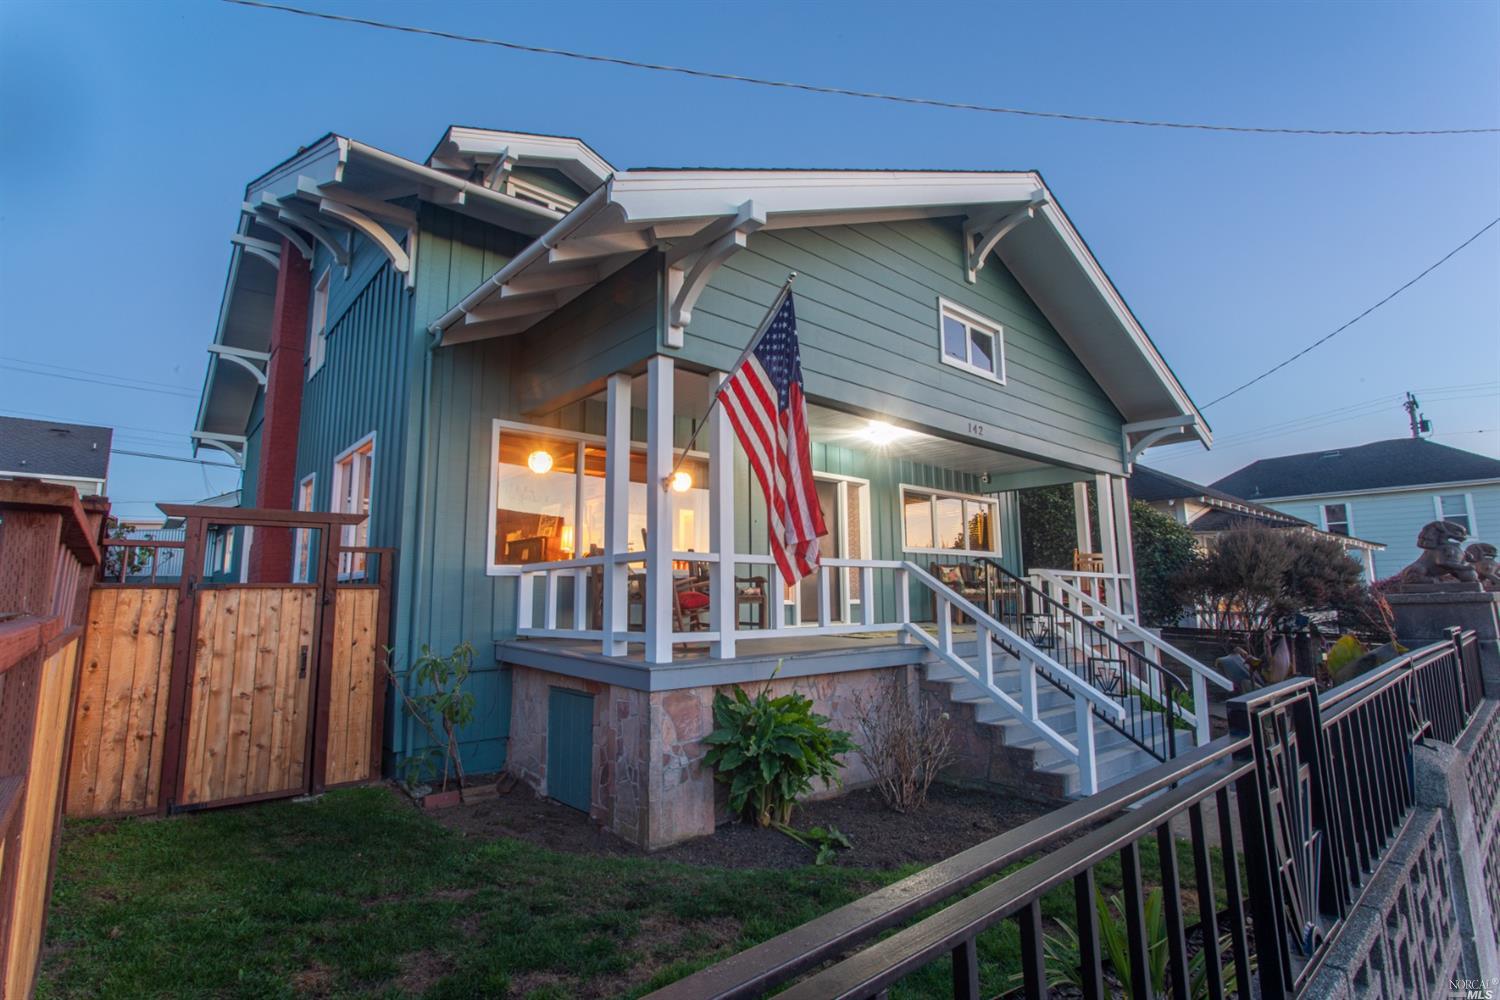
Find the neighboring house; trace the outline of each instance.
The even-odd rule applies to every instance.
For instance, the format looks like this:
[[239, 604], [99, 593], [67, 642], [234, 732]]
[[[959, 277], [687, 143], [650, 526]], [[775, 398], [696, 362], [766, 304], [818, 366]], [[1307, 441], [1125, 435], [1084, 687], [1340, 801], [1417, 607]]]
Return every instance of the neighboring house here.
[[[252, 535], [253, 529], [209, 526], [205, 543], [205, 577], [210, 580], [229, 581], [242, 579], [247, 571], [241, 555]], [[185, 543], [186, 525], [182, 518], [150, 517], [121, 518], [118, 522], [119, 537], [171, 543]], [[174, 580], [180, 577], [183, 551], [180, 545], [156, 547], [154, 573], [157, 580]], [[240, 490], [232, 490], [197, 501], [198, 505], [231, 508], [240, 507]], [[145, 549], [134, 560], [140, 564], [127, 579], [132, 582], [151, 579], [153, 568]]]
[[1137, 464], [1129, 482], [1130, 496], [1190, 528], [1204, 551], [1208, 550], [1223, 532], [1245, 525], [1260, 525], [1278, 529], [1302, 530], [1336, 539], [1360, 565], [1366, 580], [1375, 580], [1374, 555], [1385, 547], [1383, 543], [1369, 541], [1343, 533], [1329, 532], [1308, 521], [1257, 503], [1250, 502], [1215, 488], [1202, 485]]
[[[636, 842], [654, 846], [714, 828], [713, 781], [700, 764], [715, 689], [765, 679], [805, 688], [847, 728], [853, 693], [883, 682], [893, 667], [943, 663], [956, 692], [993, 656], [1000, 686], [1054, 663], [1026, 638], [932, 651], [913, 621], [949, 621], [954, 591], [927, 573], [934, 562], [973, 568], [986, 558], [1020, 574], [1016, 489], [1090, 481], [1099, 489], [1103, 571], [1128, 631], [1133, 582], [1125, 476], [1145, 445], [1210, 439], [1201, 415], [1036, 172], [616, 169], [578, 139], [452, 127], [423, 163], [329, 134], [247, 185], [194, 436], [243, 464], [244, 505], [368, 513], [346, 543], [397, 547], [393, 666], [403, 671], [425, 645], [442, 652], [467, 639], [479, 653], [470, 683], [479, 705], [461, 745], [471, 772], [507, 768]], [[718, 374], [730, 368], [792, 270], [819, 498], [829, 525], [822, 575], [786, 588], [769, 565], [766, 508], [722, 415], [708, 423], [675, 491], [660, 485], [703, 415]], [[1121, 725], [1076, 675], [1044, 688], [1022, 717], [978, 681], [969, 712], [1005, 728], [1007, 747], [1031, 747], [1037, 770], [1060, 789], [1095, 788], [1142, 766], [1152, 749], [1106, 724], [1092, 753], [1069, 705], [1088, 703]], [[249, 580], [303, 579], [316, 540], [263, 537], [249, 543]], [[386, 731], [388, 760], [412, 751], [418, 730], [397, 712]]]
[[81, 496], [103, 495], [106, 491], [112, 435], [111, 428], [0, 416], [0, 479], [37, 479], [45, 482], [76, 487]]
[[1438, 518], [1458, 522], [1468, 530], [1470, 540], [1500, 541], [1500, 460], [1417, 438], [1400, 438], [1357, 446], [1259, 460], [1215, 482], [1214, 487], [1308, 521], [1334, 534], [1353, 536], [1382, 543], [1387, 547], [1373, 556], [1376, 579], [1393, 576], [1419, 556], [1416, 538], [1423, 525]]

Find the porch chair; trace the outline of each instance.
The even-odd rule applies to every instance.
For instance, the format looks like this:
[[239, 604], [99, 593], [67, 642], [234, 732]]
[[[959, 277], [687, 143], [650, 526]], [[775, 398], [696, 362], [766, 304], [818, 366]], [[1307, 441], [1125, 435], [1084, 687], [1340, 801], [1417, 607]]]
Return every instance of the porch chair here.
[[[982, 607], [986, 600], [987, 594], [984, 582], [974, 580], [965, 571], [966, 567], [959, 565], [942, 565], [935, 561], [931, 563], [928, 571], [942, 583], [960, 596]], [[963, 621], [966, 617], [954, 606], [951, 611], [952, 618], [955, 623]]]
[[[1073, 553], [1073, 571], [1078, 572], [1102, 573], [1105, 571], [1104, 556], [1102, 552], [1087, 552], [1075, 549]], [[1102, 602], [1106, 599], [1103, 579], [1080, 578], [1078, 589]]]

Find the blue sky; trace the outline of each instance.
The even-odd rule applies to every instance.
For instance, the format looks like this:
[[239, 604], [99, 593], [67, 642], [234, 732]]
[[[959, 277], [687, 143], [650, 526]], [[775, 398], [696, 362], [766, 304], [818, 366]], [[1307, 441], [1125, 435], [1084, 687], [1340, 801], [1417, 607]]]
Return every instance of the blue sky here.
[[[11, 1], [0, 7], [0, 358], [150, 380], [161, 393], [62, 380], [0, 368], [0, 411], [117, 425], [119, 448], [185, 455], [244, 182], [330, 129], [420, 160], [449, 123], [579, 135], [618, 166], [760, 166], [1039, 169], [1193, 396], [1202, 404], [1345, 322], [1500, 214], [1500, 135], [1387, 139], [1258, 137], [1073, 124], [900, 106], [675, 77], [319, 22], [215, 3], [79, 4]], [[1117, 116], [1292, 127], [1447, 128], [1500, 125], [1500, 4], [866, 4], [344, 4], [307, 0], [313, 7], [532, 43], [761, 76], [963, 101]], [[1205, 482], [1262, 456], [1359, 443], [1407, 432], [1399, 394], [1416, 389], [1443, 443], [1500, 456], [1500, 226], [1399, 299], [1265, 383], [1206, 411], [1223, 448], [1155, 450], [1147, 461]], [[147, 513], [153, 500], [192, 500], [235, 485], [235, 472], [117, 455], [110, 490], [125, 512]]]

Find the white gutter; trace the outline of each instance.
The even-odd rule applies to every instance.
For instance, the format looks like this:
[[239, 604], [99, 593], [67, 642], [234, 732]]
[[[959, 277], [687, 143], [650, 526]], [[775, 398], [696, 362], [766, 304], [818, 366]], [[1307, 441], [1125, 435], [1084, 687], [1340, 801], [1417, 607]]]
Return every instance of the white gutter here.
[[464, 299], [428, 327], [429, 332], [435, 339], [493, 292], [553, 249], [575, 230], [609, 203], [613, 182], [613, 177], [601, 185], [545, 233], [538, 237], [502, 268], [468, 294]]
[[518, 211], [551, 221], [557, 221], [563, 217], [560, 213], [536, 204], [495, 191], [455, 177], [440, 171], [354, 140], [341, 138], [340, 142], [347, 143], [348, 152], [358, 154], [389, 168], [413, 174], [434, 185], [447, 188], [509, 210]]

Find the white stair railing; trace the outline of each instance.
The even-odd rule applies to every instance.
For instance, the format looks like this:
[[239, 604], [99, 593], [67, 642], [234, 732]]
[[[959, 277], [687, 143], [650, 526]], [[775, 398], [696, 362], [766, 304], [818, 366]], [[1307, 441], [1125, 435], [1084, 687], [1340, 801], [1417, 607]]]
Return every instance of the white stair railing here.
[[[905, 575], [932, 593], [937, 621], [936, 639], [910, 620], [904, 623], [906, 633], [924, 644], [946, 664], [964, 674], [992, 700], [1009, 710], [1027, 728], [1074, 762], [1079, 768], [1081, 793], [1088, 796], [1098, 791], [1095, 730], [1095, 710], [1119, 723], [1126, 717], [1122, 705], [1066, 668], [1037, 647], [918, 566], [909, 562], [904, 564]], [[1069, 692], [1074, 700], [1076, 742], [1069, 740], [1041, 719], [1037, 696], [1037, 670]], [[1020, 663], [1020, 698], [1019, 702], [995, 683], [994, 647], [997, 643], [1015, 653]], [[952, 622], [954, 610], [970, 618], [975, 624], [977, 666], [957, 654], [954, 648]]]
[[1199, 746], [1211, 741], [1207, 685], [1210, 681], [1224, 691], [1233, 691], [1233, 683], [1227, 678], [1164, 640], [1159, 636], [1111, 608], [1094, 596], [1066, 581], [1067, 572], [1047, 569], [1031, 569], [1030, 574], [1036, 586], [1055, 600], [1067, 600], [1077, 605], [1080, 614], [1102, 618], [1106, 629], [1117, 638], [1125, 637], [1140, 642], [1145, 648], [1145, 655], [1160, 667], [1163, 656], [1173, 658], [1189, 669], [1192, 675], [1193, 711], [1183, 710], [1184, 718], [1193, 723]]

